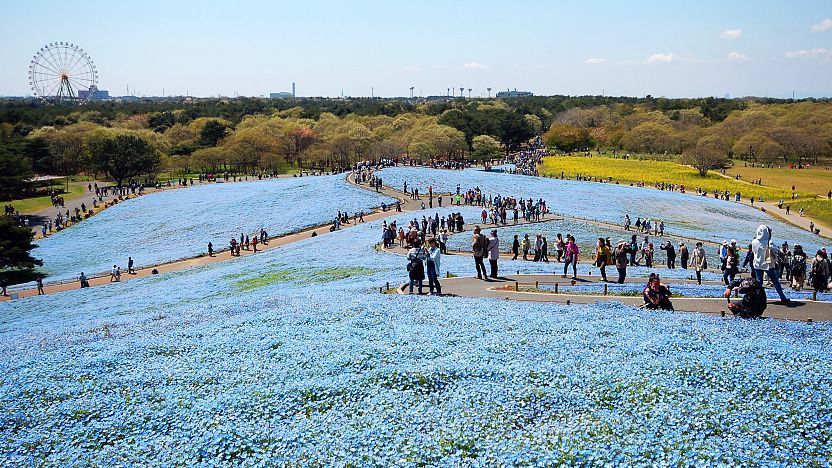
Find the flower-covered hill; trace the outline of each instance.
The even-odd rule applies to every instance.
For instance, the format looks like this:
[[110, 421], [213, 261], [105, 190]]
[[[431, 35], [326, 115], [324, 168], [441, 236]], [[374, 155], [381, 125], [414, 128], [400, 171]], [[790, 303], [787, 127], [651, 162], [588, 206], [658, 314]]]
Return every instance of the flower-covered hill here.
[[[378, 221], [237, 260], [108, 286], [0, 304], [0, 458], [4, 464], [221, 464], [311, 463], [432, 465], [525, 463], [712, 464], [825, 464], [829, 459], [832, 433], [831, 326], [766, 320], [746, 321], [691, 314], [645, 312], [612, 303], [583, 307], [444, 297], [414, 297], [379, 294], [378, 287], [403, 280], [403, 258], [372, 249], [381, 232]], [[469, 257], [445, 257], [442, 268], [458, 275], [471, 271]]]

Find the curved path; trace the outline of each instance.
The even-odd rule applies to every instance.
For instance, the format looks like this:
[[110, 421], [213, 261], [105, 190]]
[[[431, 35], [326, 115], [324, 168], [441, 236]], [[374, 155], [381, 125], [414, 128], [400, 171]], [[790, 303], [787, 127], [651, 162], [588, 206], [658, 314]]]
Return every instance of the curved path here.
[[[596, 278], [579, 276], [578, 281], [584, 284], [593, 283], [598, 285], [599, 291], [598, 295], [578, 294], [561, 294], [524, 290], [524, 286], [529, 287], [538, 282], [550, 285], [554, 284], [571, 285], [571, 279], [563, 278], [557, 275], [508, 275], [495, 280], [481, 280], [474, 277], [456, 277], [440, 279], [444, 295], [482, 298], [491, 298], [518, 301], [545, 302], [560, 304], [594, 304], [613, 301], [636, 307], [643, 305], [642, 297], [638, 296], [603, 295], [603, 283], [595, 282]], [[763, 317], [799, 321], [832, 321], [832, 304], [820, 301], [800, 300], [787, 305], [770, 301]], [[732, 316], [724, 298], [693, 298], [677, 297], [671, 299], [677, 311], [703, 313], [707, 314]], [[407, 284], [403, 284], [396, 290], [400, 294], [407, 294]], [[691, 282], [686, 280], [668, 280], [667, 284]], [[519, 290], [515, 292], [515, 282], [519, 283]], [[426, 283], [423, 291], [427, 291]]]
[[[641, 305], [641, 299], [637, 297], [592, 295], [558, 294], [512, 290], [515, 282], [531, 284], [535, 282], [567, 284], [572, 280], [563, 279], [556, 275], [513, 275], [496, 281], [484, 281], [471, 277], [443, 278], [442, 282], [444, 291], [451, 295], [474, 297], [490, 297], [517, 300], [581, 304], [603, 302], [612, 300], [630, 305]], [[770, 304], [765, 316], [791, 320], [804, 320], [825, 321], [832, 320], [832, 304], [812, 301], [797, 301], [791, 306]], [[154, 270], [161, 274], [238, 258], [231, 256], [228, 249], [216, 251], [214, 256], [205, 255], [137, 269], [135, 274], [122, 273], [122, 281], [150, 276]], [[720, 299], [675, 298], [674, 303], [678, 310], [718, 314], [725, 309], [725, 301]], [[328, 223], [290, 234], [269, 239], [266, 245], [260, 245], [260, 251], [268, 250], [289, 244], [310, 237], [314, 231], [320, 236], [330, 234]], [[422, 200], [412, 200], [403, 192], [384, 186], [377, 193], [400, 200], [403, 213], [421, 211]], [[47, 285], [43, 288], [46, 295], [80, 288], [77, 281]], [[13, 292], [10, 297], [0, 297], [0, 300], [18, 299], [37, 295], [37, 289], [27, 289]], [[394, 211], [382, 211], [377, 209], [364, 216], [366, 222], [390, 216]], [[577, 221], [617, 230], [626, 233], [620, 225], [575, 218]], [[89, 278], [90, 287], [104, 286], [111, 283], [109, 275]], [[537, 222], [524, 221], [517, 224], [533, 224], [568, 218], [554, 216]], [[369, 190], [374, 189], [355, 182], [351, 174], [346, 177], [348, 182]], [[253, 255], [253, 251], [241, 250], [241, 257]], [[578, 280], [584, 282], [593, 282], [593, 277], [585, 277]], [[396, 247], [392, 251], [396, 253], [406, 253], [404, 249]], [[482, 226], [487, 229], [498, 226], [489, 224]], [[479, 208], [461, 204], [460, 208]], [[682, 240], [697, 240], [667, 235]], [[347, 229], [354, 224], [345, 224], [342, 228]], [[466, 227], [469, 231], [474, 226], [467, 223]], [[404, 294], [404, 285], [397, 290]], [[687, 280], [675, 280], [672, 282], [687, 282]], [[457, 254], [468, 254], [462, 251]]]
[[[136, 269], [134, 274], [128, 274], [125, 269], [122, 270], [121, 281], [125, 281], [150, 276], [155, 269], [159, 274], [167, 273], [204, 265], [246, 257], [255, 254], [252, 250], [241, 250], [240, 257], [231, 256], [230, 249], [216, 249], [213, 256], [203, 255], [160, 264], [141, 267]], [[329, 228], [331, 224], [327, 223], [308, 228], [295, 233], [269, 238], [267, 244], [258, 244], [258, 252], [269, 250], [308, 238], [315, 232], [319, 236], [330, 234]], [[80, 289], [80, 283], [76, 280], [44, 285], [44, 294], [50, 294], [71, 290]], [[401, 200], [403, 212], [417, 209], [416, 202], [399, 196], [395, 191], [383, 187], [378, 193]], [[37, 288], [9, 291], [9, 296], [0, 296], [0, 301], [19, 299], [38, 295]], [[111, 284], [109, 273], [104, 275], [87, 277], [91, 288]], [[365, 222], [387, 217], [395, 211], [375, 209], [364, 215]], [[360, 187], [372, 190], [355, 182], [350, 174], [346, 180]], [[342, 230], [354, 226], [354, 224], [342, 224]]]

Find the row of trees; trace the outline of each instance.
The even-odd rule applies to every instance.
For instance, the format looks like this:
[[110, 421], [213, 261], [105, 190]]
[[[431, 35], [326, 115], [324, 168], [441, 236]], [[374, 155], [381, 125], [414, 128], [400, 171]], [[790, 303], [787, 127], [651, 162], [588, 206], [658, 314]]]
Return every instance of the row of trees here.
[[729, 158], [739, 158], [764, 164], [817, 164], [820, 160], [832, 156], [832, 104], [803, 102], [791, 104], [750, 104], [742, 109], [732, 110], [722, 121], [714, 121], [699, 108], [664, 111], [641, 109], [621, 105], [571, 109], [556, 115], [553, 123], [544, 135], [544, 140], [548, 147], [567, 152], [599, 147], [645, 154], [679, 156], [699, 169], [703, 175], [709, 169], [721, 166]]

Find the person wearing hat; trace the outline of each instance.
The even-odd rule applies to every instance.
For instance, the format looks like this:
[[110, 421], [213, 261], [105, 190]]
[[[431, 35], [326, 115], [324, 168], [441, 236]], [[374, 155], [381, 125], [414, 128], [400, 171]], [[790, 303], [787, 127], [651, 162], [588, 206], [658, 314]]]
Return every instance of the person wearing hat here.
[[706, 254], [702, 242], [697, 242], [693, 252], [691, 260], [691, 264], [695, 271], [698, 285], [701, 285], [701, 272], [707, 268], [707, 263]]
[[680, 242], [679, 247], [679, 255], [681, 266], [681, 268], [686, 270], [688, 267], [688, 263], [690, 255], [688, 248], [684, 242]]
[[487, 250], [490, 267], [490, 275], [493, 279], [497, 279], [498, 275], [498, 267], [497, 262], [499, 258], [500, 251], [499, 250], [500, 246], [497, 231], [496, 229], [492, 229], [490, 235], [488, 239], [488, 245]]

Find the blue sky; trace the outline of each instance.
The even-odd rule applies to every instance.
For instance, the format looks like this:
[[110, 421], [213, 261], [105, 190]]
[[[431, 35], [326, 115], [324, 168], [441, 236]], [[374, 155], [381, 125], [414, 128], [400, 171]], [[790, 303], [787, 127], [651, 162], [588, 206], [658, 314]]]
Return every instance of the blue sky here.
[[116, 95], [126, 94], [126, 85], [144, 95], [175, 94], [256, 96], [289, 89], [294, 80], [299, 96], [370, 96], [408, 96], [410, 85], [421, 95], [445, 94], [448, 88], [472, 88], [473, 97], [512, 87], [540, 94], [598, 94], [640, 96], [730, 96], [817, 97], [832, 96], [832, 1], [617, 1], [424, 1], [420, 2], [322, 1], [146, 1], [136, 2], [87, 0], [71, 4], [48, 0], [36, 2], [3, 0], [0, 4], [0, 95], [30, 95], [26, 70], [33, 54], [46, 43], [65, 40], [80, 45], [95, 59], [100, 75], [100, 87]]

